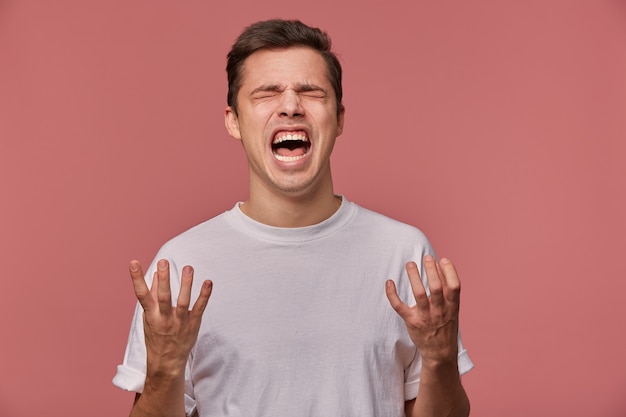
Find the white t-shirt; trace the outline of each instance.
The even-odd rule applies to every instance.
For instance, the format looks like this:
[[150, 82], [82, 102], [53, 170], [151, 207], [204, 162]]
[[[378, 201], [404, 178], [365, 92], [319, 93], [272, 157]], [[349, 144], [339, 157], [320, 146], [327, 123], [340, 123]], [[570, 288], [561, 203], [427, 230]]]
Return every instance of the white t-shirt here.
[[[258, 223], [242, 213], [238, 206], [177, 236], [162, 247], [145, 277], [152, 277], [156, 260], [164, 258], [170, 261], [173, 300], [177, 297], [180, 273], [184, 265], [192, 265], [196, 273], [191, 302], [197, 298], [203, 279], [214, 280], [213, 293], [204, 315], [198, 339], [187, 363], [185, 405], [189, 416], [197, 409], [199, 416], [260, 416], [277, 417], [310, 416], [404, 416], [404, 401], [414, 398], [418, 392], [421, 361], [401, 319], [391, 307], [385, 295], [385, 280], [392, 278], [404, 303], [415, 304], [404, 265], [413, 259], [419, 266], [424, 255], [433, 251], [424, 235], [417, 229], [360, 207], [344, 198], [340, 209], [323, 223], [301, 228], [277, 228]], [[138, 303], [132, 324], [123, 364], [119, 366], [113, 381], [117, 387], [141, 393], [145, 378], [146, 360], [141, 307]], [[459, 337], [459, 370], [462, 375], [473, 367]]]

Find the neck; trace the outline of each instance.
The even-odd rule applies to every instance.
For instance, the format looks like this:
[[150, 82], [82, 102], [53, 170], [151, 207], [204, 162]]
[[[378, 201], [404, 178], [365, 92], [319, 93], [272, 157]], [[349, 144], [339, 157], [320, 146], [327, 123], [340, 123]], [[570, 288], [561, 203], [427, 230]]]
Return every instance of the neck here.
[[334, 195], [331, 184], [330, 188], [313, 194], [297, 195], [275, 194], [271, 196], [255, 194], [251, 191], [250, 198], [239, 207], [243, 213], [254, 220], [267, 225], [277, 227], [303, 227], [317, 224], [329, 218], [338, 210], [341, 204], [341, 197]]

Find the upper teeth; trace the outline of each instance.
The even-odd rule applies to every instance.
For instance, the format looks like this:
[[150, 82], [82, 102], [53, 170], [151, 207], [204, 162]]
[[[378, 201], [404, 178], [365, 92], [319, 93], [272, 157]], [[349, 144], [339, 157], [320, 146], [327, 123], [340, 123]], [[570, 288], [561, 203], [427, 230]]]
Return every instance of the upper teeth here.
[[296, 140], [304, 141], [308, 141], [308, 138], [303, 134], [287, 134], [279, 137], [275, 137], [273, 144], [277, 144], [285, 141]]

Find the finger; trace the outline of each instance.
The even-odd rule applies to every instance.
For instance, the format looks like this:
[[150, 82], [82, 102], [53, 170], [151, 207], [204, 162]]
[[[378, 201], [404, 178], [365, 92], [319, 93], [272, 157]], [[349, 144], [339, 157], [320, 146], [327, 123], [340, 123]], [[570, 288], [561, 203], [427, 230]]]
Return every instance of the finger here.
[[172, 303], [170, 285], [169, 262], [163, 259], [157, 262], [157, 274], [158, 286], [156, 291], [160, 313], [166, 315], [172, 314]]
[[200, 319], [208, 303], [210, 297], [212, 293], [213, 285], [212, 281], [207, 280], [203, 282], [200, 293], [191, 311], [192, 317], [196, 319]]
[[404, 303], [402, 301], [399, 297], [393, 280], [387, 280], [385, 287], [386, 294], [391, 306], [403, 319], [407, 318], [409, 313], [410, 307]]
[[141, 266], [139, 262], [134, 260], [129, 263], [129, 270], [135, 294], [144, 311], [150, 310], [153, 306], [152, 297], [150, 296], [150, 292], [145, 281], [143, 271]]
[[435, 258], [431, 255], [426, 255], [423, 259], [424, 267], [427, 277], [427, 281], [430, 293], [430, 301], [432, 305], [437, 306], [441, 306], [444, 300], [443, 297], [443, 290], [442, 283], [437, 266]]
[[440, 266], [440, 260], [438, 263], [436, 260], [435, 264], [437, 271], [437, 273], [440, 278], [440, 280], [442, 288], [442, 295], [444, 302], [445, 300], [445, 296], [447, 292], [447, 283], [443, 272]]
[[179, 295], [177, 300], [177, 304], [176, 311], [178, 315], [186, 315], [189, 311], [192, 284], [193, 282], [193, 268], [190, 266], [185, 266], [182, 271], [181, 284]]
[[460, 299], [460, 295], [461, 285], [456, 269], [450, 260], [446, 258], [442, 258], [440, 264], [441, 271], [444, 278], [445, 285], [444, 292], [445, 299], [453, 302], [458, 304]]
[[430, 306], [430, 302], [427, 293], [420, 276], [419, 269], [415, 262], [408, 262], [406, 265], [406, 270], [412, 289], [413, 294], [415, 299], [417, 308], [422, 312], [424, 312], [428, 310]]

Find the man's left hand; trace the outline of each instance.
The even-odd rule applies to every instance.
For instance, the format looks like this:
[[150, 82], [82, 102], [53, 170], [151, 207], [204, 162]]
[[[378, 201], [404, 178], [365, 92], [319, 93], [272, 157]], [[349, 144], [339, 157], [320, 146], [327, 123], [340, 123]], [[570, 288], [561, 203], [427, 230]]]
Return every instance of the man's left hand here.
[[420, 276], [418, 268], [415, 262], [407, 262], [406, 269], [416, 302], [415, 306], [406, 305], [398, 296], [394, 282], [389, 279], [386, 284], [386, 293], [392, 307], [401, 317], [405, 323], [410, 337], [425, 362], [436, 364], [448, 363], [453, 360], [456, 364], [458, 349], [457, 339], [459, 327], [458, 323], [460, 298], [460, 281], [453, 265], [449, 260], [444, 258], [438, 263], [432, 255], [426, 255], [423, 260], [430, 294], [428, 296]]

